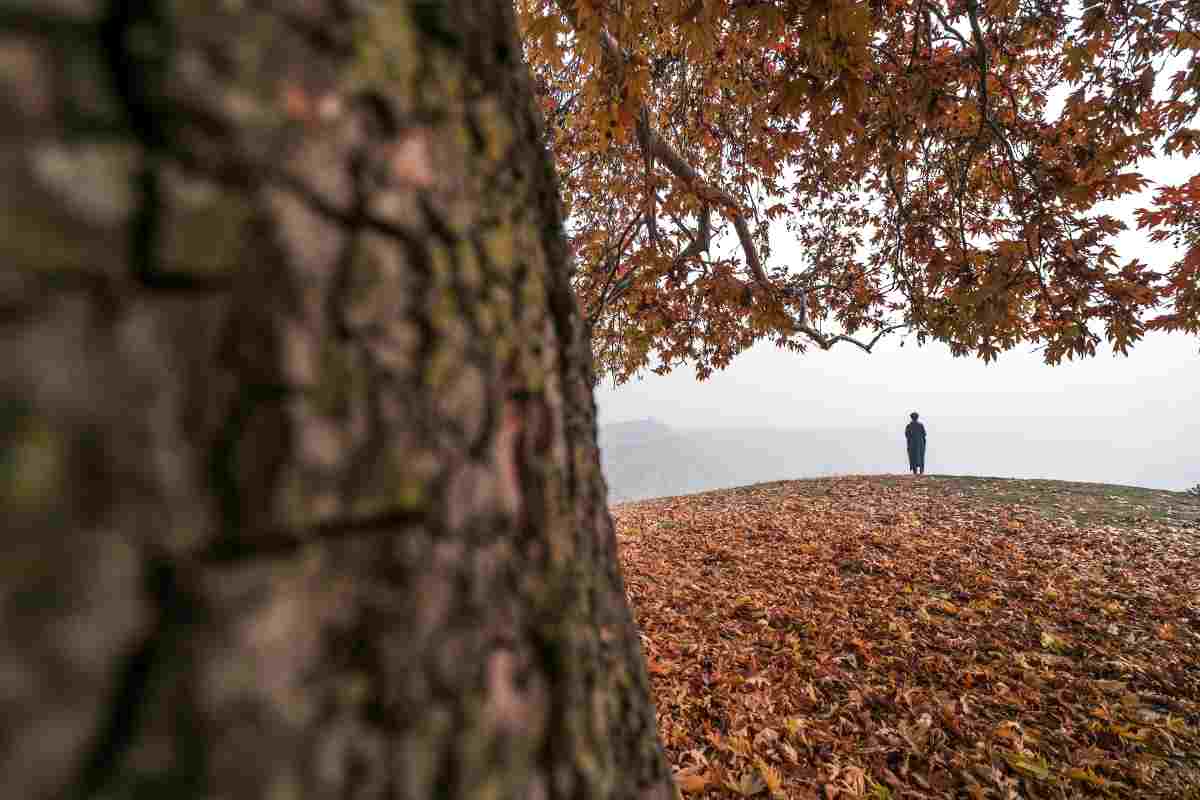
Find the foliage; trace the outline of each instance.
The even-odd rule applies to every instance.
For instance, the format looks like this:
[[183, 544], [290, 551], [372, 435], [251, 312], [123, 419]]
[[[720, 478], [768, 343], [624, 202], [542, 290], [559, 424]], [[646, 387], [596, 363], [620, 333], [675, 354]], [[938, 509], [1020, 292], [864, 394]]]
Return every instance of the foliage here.
[[[1076, 493], [1014, 481], [992, 481], [1002, 488], [929, 478], [848, 478], [774, 484], [613, 507], [628, 590], [641, 629], [656, 698], [660, 731], [685, 795], [710, 797], [869, 798], [930, 797], [1185, 797], [1200, 789], [1200, 677], [1195, 669], [1200, 621], [1193, 604], [1200, 539], [1192, 508], [1173, 493], [1156, 493], [1152, 503], [1176, 503], [1170, 515], [1146, 505], [1139, 522], [1129, 515], [1135, 504], [1122, 494]], [[1093, 502], [1108, 495], [1109, 518], [1126, 517], [1125, 524], [1078, 525], [1071, 520], [1077, 495], [1090, 519], [1101, 511]], [[987, 499], [1011, 485], [1011, 493], [1038, 500], [1020, 505]], [[1177, 511], [1188, 518], [1164, 523]]]
[[[1165, 272], [1118, 256], [1112, 241], [1125, 226], [1104, 205], [1147, 187], [1136, 165], [1156, 153], [1192, 157], [1200, 146], [1200, 5], [1186, 0], [665, 0], [517, 0], [524, 38], [563, 184], [578, 265], [574, 288], [591, 321], [599, 367], [621, 380], [650, 365], [664, 370], [690, 359], [702, 377], [760, 338], [796, 350], [851, 341], [868, 350], [880, 336], [901, 328], [948, 343], [955, 353], [990, 357], [1023, 341], [1040, 344], [1048, 361], [1093, 354], [1102, 334], [1122, 353], [1150, 328], [1200, 332], [1200, 177], [1161, 189], [1138, 223], [1182, 247], [1185, 255]], [[773, 260], [769, 222], [782, 219], [799, 244], [795, 261]]]

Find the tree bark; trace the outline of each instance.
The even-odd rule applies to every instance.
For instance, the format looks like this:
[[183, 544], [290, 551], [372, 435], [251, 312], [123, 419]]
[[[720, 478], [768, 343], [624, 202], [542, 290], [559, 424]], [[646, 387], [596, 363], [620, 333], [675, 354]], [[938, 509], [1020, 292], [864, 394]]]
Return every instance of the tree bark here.
[[0, 9], [0, 170], [0, 488], [5, 543], [0, 568], [0, 796], [7, 798], [668, 798], [674, 793], [657, 739], [638, 635], [625, 600], [597, 454], [589, 347], [571, 295], [557, 191], [506, 3], [416, 0], [23, 0]]

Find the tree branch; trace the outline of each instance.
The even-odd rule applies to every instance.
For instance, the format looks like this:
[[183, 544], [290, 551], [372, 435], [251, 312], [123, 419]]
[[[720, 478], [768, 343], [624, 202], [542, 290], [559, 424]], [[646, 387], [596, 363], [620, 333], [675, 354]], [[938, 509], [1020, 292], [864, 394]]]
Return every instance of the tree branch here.
[[[793, 320], [797, 330], [803, 331], [806, 322], [803, 290], [796, 288], [781, 289], [773, 284], [766, 274], [743, 207], [727, 190], [708, 184], [683, 156], [672, 147], [651, 125], [648, 110], [644, 107], [640, 110], [638, 137], [648, 164], [658, 160], [675, 178], [684, 182], [693, 193], [703, 201], [721, 206], [732, 221], [753, 280], [770, 296], [797, 299], [801, 300], [799, 318]], [[618, 83], [623, 79], [625, 59], [618, 42], [607, 29], [600, 27], [597, 33], [603, 56], [605, 70], [610, 79]], [[574, 0], [557, 0], [560, 9], [578, 33], [579, 27]], [[703, 242], [706, 250], [708, 236], [702, 235], [695, 238], [692, 245], [677, 260], [689, 257], [697, 242]]]
[[606, 306], [620, 299], [632, 284], [633, 275], [632, 271], [619, 281], [614, 281], [624, 250], [636, 235], [644, 221], [643, 216], [639, 215], [632, 220], [619, 237], [615, 245], [611, 246], [607, 257], [608, 273], [605, 283], [595, 304], [586, 315], [590, 324], [594, 325]]
[[870, 354], [874, 346], [888, 333], [909, 327], [906, 322], [889, 326], [882, 329], [868, 342], [864, 342], [849, 336], [842, 334], [827, 336], [809, 325], [805, 324], [798, 326], [798, 331], [803, 333], [815, 342], [823, 350], [828, 350], [840, 342], [847, 342]]

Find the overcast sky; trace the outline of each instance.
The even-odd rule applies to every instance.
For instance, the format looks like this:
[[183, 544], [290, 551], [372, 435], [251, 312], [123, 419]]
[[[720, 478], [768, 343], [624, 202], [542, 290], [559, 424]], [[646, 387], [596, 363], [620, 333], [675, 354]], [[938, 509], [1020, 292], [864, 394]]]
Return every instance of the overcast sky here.
[[1093, 359], [1046, 366], [1035, 352], [1013, 351], [986, 365], [976, 358], [954, 358], [944, 345], [882, 343], [872, 355], [845, 348], [796, 355], [763, 343], [738, 357], [731, 367], [700, 383], [685, 369], [663, 377], [652, 375], [615, 388], [606, 383], [596, 391], [602, 423], [650, 417], [681, 427], [764, 427], [819, 428], [876, 427], [900, 423], [914, 409], [935, 426], [946, 429], [1014, 428], [1026, 424], [1052, 424], [1066, 433], [1093, 431], [1102, 436], [1167, 435], [1200, 427], [1200, 342], [1190, 337], [1157, 335], [1144, 340], [1128, 358], [1105, 352]]
[[[1048, 367], [1031, 347], [1008, 352], [988, 365], [975, 358], [954, 358], [941, 343], [918, 347], [912, 338], [901, 348], [899, 339], [881, 341], [873, 355], [842, 345], [829, 352], [788, 353], [765, 342], [738, 356], [729, 368], [700, 383], [686, 367], [662, 377], [651, 374], [616, 388], [607, 382], [596, 390], [601, 424], [650, 417], [681, 428], [756, 427], [817, 429], [902, 427], [909, 412], [917, 409], [933, 431], [1024, 432], [1032, 445], [1070, 440], [1112, 441], [1144, 450], [1146, 459], [1166, 454], [1190, 474], [1200, 467], [1200, 338], [1158, 334], [1141, 341], [1126, 358], [1103, 349], [1095, 358]], [[1138, 231], [1128, 231], [1117, 241], [1121, 258], [1137, 257], [1157, 268], [1166, 268], [1176, 251], [1169, 247], [1153, 245]], [[1200, 159], [1152, 162], [1141, 171], [1154, 181], [1182, 181], [1198, 170]], [[1128, 201], [1110, 212], [1128, 218], [1136, 203]], [[1095, 477], [1094, 465], [1080, 464], [1077, 473]]]

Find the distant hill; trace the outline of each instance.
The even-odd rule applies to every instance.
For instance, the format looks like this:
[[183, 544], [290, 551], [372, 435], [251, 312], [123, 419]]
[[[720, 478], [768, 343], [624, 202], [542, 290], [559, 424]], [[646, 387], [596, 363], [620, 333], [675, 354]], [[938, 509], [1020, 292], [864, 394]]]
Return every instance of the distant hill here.
[[699, 492], [705, 490], [785, 478], [812, 477], [846, 473], [895, 472], [904, 467], [898, 460], [882, 457], [887, 435], [878, 431], [812, 431], [757, 429], [725, 429], [703, 430], [674, 429], [657, 420], [647, 419], [602, 426], [599, 433], [602, 461], [609, 484], [610, 500], [615, 502]]
[[711, 462], [712, 452], [698, 445], [697, 440], [702, 438], [679, 433], [652, 418], [603, 426], [599, 433], [602, 461], [609, 486], [610, 500], [614, 502], [691, 493], [725, 485], [726, 471]]

